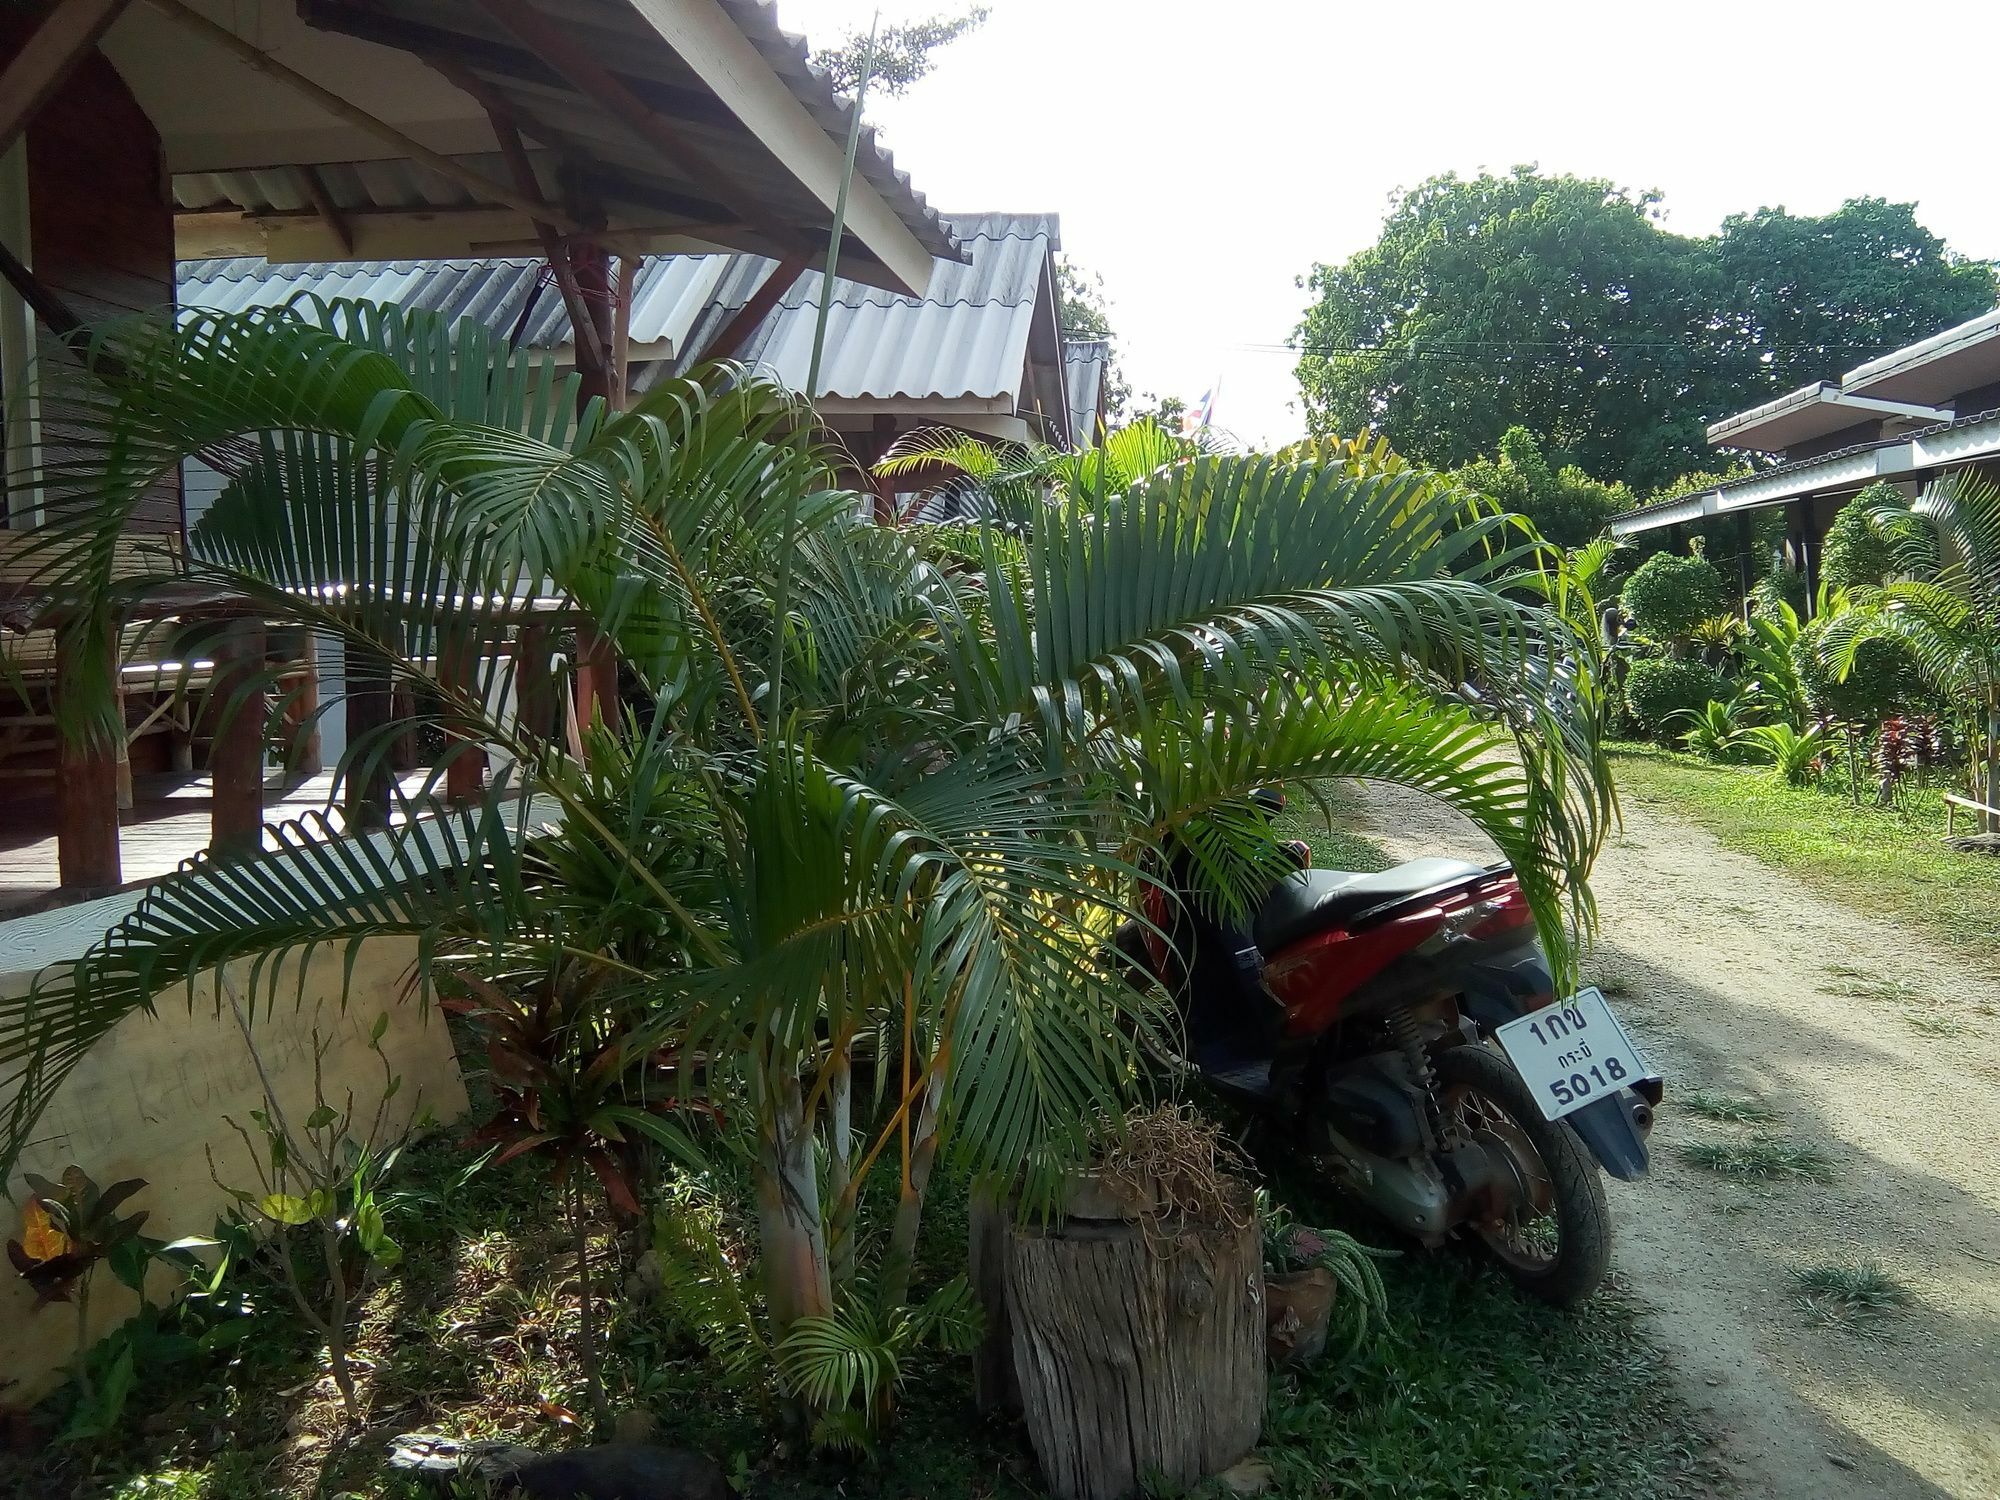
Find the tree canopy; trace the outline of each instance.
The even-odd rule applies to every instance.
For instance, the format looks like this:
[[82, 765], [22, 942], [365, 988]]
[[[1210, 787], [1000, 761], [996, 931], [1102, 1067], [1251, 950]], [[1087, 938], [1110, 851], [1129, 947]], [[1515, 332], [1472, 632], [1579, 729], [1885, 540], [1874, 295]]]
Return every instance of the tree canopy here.
[[1088, 272], [1066, 258], [1057, 263], [1058, 323], [1064, 340], [1102, 340], [1108, 345], [1104, 379], [1103, 413], [1108, 421], [1116, 421], [1124, 412], [1132, 393], [1118, 359], [1118, 340], [1110, 322], [1101, 275]]
[[[937, 14], [917, 21], [883, 26], [875, 33], [870, 89], [898, 97], [935, 67], [934, 52], [983, 25], [990, 13], [985, 5], [973, 5], [961, 14]], [[862, 65], [870, 46], [867, 33], [852, 33], [838, 44], [812, 52], [810, 64], [844, 94], [853, 94], [858, 86]]]
[[1910, 206], [1859, 198], [1818, 219], [1770, 209], [1733, 217], [1715, 237], [1687, 238], [1662, 227], [1658, 194], [1630, 192], [1609, 182], [1517, 168], [1505, 175], [1436, 176], [1398, 198], [1376, 243], [1338, 265], [1318, 264], [1305, 281], [1315, 298], [1298, 330], [1300, 380], [1310, 425], [1322, 434], [1374, 427], [1417, 461], [1455, 468], [1493, 451], [1511, 426], [1540, 434], [1549, 460], [1648, 492], [1707, 462], [1706, 422], [1974, 315], [1994, 303], [1993, 268], [1959, 259], [1916, 221]]
[[1505, 510], [1528, 517], [1546, 539], [1565, 547], [1581, 546], [1602, 532], [1612, 516], [1633, 507], [1636, 498], [1621, 484], [1602, 483], [1574, 466], [1552, 469], [1536, 436], [1518, 425], [1501, 436], [1497, 459], [1480, 459], [1459, 470], [1455, 477], [1472, 489], [1497, 501]]

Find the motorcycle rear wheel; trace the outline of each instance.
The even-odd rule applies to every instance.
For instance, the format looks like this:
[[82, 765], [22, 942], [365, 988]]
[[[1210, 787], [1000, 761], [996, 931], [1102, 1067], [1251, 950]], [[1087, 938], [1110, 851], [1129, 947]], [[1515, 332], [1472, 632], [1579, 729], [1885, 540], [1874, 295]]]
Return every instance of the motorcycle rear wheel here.
[[1611, 1233], [1609, 1211], [1597, 1166], [1574, 1131], [1566, 1123], [1545, 1120], [1526, 1084], [1505, 1057], [1484, 1046], [1468, 1045], [1447, 1048], [1436, 1060], [1442, 1114], [1502, 1157], [1503, 1167], [1517, 1173], [1513, 1210], [1488, 1222], [1469, 1225], [1501, 1270], [1526, 1294], [1556, 1306], [1573, 1307], [1588, 1298], [1601, 1283], [1609, 1268]]

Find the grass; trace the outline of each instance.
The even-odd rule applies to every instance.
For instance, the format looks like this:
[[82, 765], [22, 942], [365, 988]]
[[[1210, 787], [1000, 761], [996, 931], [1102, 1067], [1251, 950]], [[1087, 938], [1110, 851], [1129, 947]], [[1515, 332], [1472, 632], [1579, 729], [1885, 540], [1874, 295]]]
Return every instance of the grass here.
[[[1303, 785], [1289, 788], [1287, 807], [1273, 822], [1282, 838], [1304, 840], [1311, 848], [1313, 866], [1370, 873], [1387, 869], [1394, 863], [1376, 842], [1343, 826], [1344, 821], [1358, 821], [1349, 786], [1327, 782], [1319, 788], [1327, 803], [1324, 811]], [[1328, 827], [1329, 813], [1333, 827]]]
[[1841, 1326], [1861, 1330], [1910, 1305], [1915, 1299], [1907, 1286], [1873, 1261], [1848, 1264], [1829, 1264], [1800, 1268], [1793, 1273], [1800, 1305], [1810, 1321], [1825, 1326]]
[[1758, 1101], [1707, 1089], [1695, 1089], [1675, 1095], [1675, 1102], [1679, 1108], [1702, 1118], [1723, 1122], [1759, 1125], [1775, 1123], [1780, 1117], [1775, 1109]]
[[1723, 766], [1644, 745], [1626, 744], [1613, 748], [1614, 771], [1621, 794], [1628, 802], [1664, 804], [1703, 826], [1727, 846], [1788, 871], [1822, 895], [1856, 909], [1896, 917], [1978, 963], [2000, 959], [2000, 927], [1991, 916], [2000, 903], [2000, 859], [1957, 853], [1941, 845], [1945, 817], [1938, 788], [1912, 790], [1901, 809], [1858, 805], [1831, 790], [1790, 788], [1764, 768]]
[[1697, 1141], [1682, 1146], [1681, 1155], [1686, 1162], [1725, 1177], [1758, 1181], [1790, 1179], [1825, 1181], [1831, 1176], [1831, 1163], [1818, 1148], [1798, 1142], [1756, 1139]]

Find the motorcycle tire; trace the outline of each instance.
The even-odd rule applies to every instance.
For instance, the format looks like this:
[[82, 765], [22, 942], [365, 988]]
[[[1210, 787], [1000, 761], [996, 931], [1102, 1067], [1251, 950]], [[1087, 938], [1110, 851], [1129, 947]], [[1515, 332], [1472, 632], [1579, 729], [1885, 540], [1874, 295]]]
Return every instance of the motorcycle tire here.
[[1485, 1046], [1467, 1045], [1448, 1048], [1436, 1058], [1439, 1094], [1449, 1113], [1455, 1097], [1474, 1094], [1483, 1106], [1494, 1108], [1528, 1142], [1547, 1174], [1550, 1216], [1556, 1221], [1557, 1241], [1553, 1255], [1542, 1265], [1524, 1264], [1522, 1257], [1501, 1251], [1483, 1231], [1476, 1233], [1490, 1259], [1526, 1294], [1557, 1307], [1574, 1307], [1588, 1298], [1600, 1285], [1609, 1269], [1611, 1242], [1610, 1214], [1598, 1168], [1581, 1140], [1566, 1123], [1545, 1120], [1525, 1082], [1505, 1057]]

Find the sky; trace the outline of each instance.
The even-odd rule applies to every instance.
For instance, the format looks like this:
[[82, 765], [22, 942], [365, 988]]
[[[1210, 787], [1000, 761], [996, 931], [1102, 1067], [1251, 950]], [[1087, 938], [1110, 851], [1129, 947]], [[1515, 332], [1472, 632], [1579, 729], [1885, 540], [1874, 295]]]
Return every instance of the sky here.
[[[1766, 0], [1643, 6], [1629, 1], [1353, 4], [1341, 0], [988, 0], [990, 21], [940, 54], [937, 69], [903, 97], [868, 104], [899, 164], [942, 211], [1056, 211], [1066, 258], [1103, 278], [1126, 372], [1136, 390], [1193, 400], [1217, 388], [1215, 422], [1249, 444], [1279, 442], [1303, 431], [1289, 340], [1308, 297], [1297, 281], [1317, 262], [1338, 262], [1374, 241], [1394, 192], [1447, 169], [1467, 173], [1527, 163], [1663, 193], [1668, 229], [1708, 234], [1728, 213], [1778, 205], [1820, 214], [1857, 195], [1917, 202], [1921, 221], [1967, 255], [2000, 258], [2000, 195], [1983, 163], [1994, 126], [1983, 62], [2000, 54], [2000, 7], [1987, 0], [1938, 0], [1890, 26], [1879, 4]], [[778, 0], [786, 27], [829, 42], [868, 25], [874, 0]], [[885, 22], [964, 8], [962, 0], [881, 0]]]

